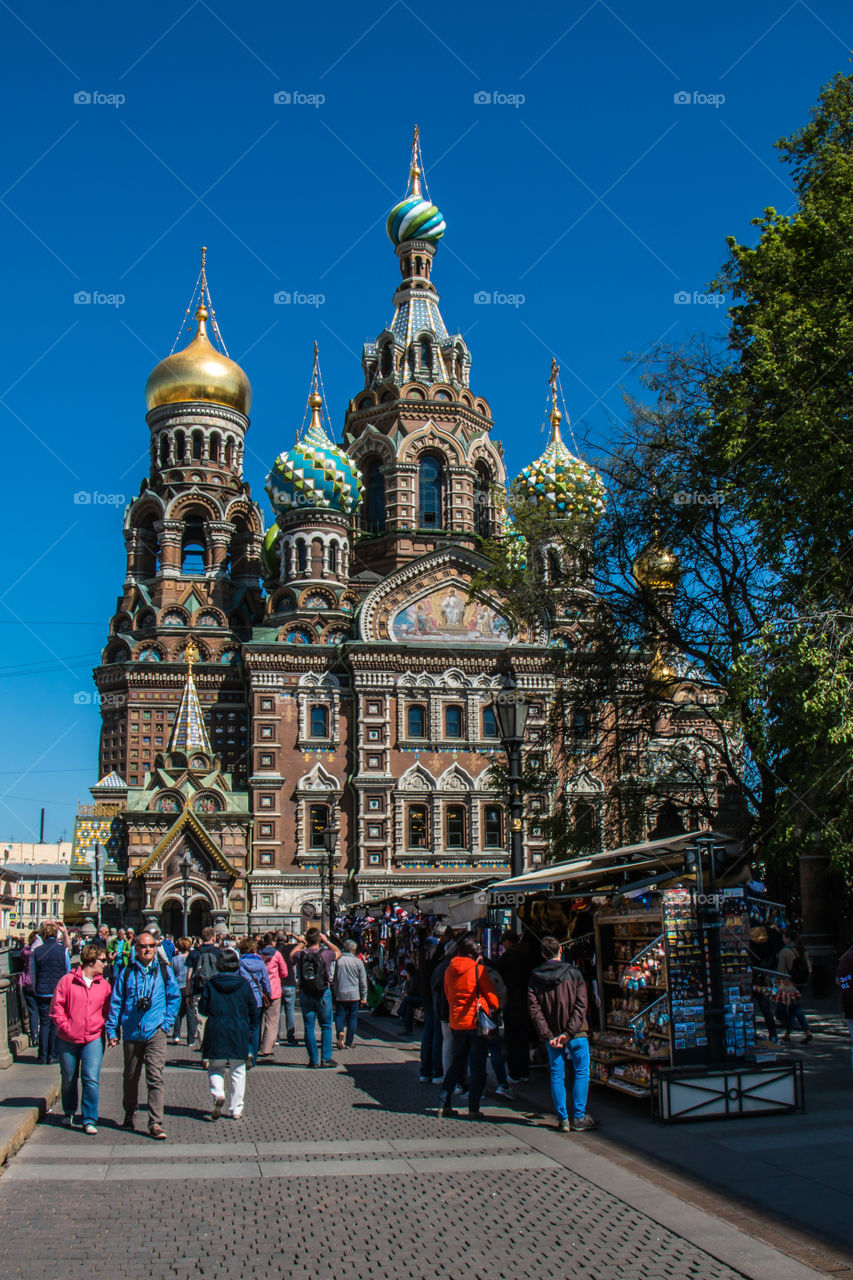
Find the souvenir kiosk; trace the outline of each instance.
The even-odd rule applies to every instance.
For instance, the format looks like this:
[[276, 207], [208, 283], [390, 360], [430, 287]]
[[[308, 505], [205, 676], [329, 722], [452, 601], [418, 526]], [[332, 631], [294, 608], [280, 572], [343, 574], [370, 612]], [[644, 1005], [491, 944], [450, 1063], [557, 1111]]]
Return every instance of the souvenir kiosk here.
[[779, 1057], [756, 1037], [749, 949], [750, 904], [743, 884], [732, 883], [740, 873], [740, 845], [725, 836], [704, 832], [622, 848], [542, 869], [495, 885], [489, 893], [496, 906], [514, 906], [525, 930], [538, 937], [550, 932], [567, 941], [566, 957], [577, 960], [587, 976], [592, 995], [589, 1017], [592, 1079], [596, 1084], [650, 1103], [653, 1114], [666, 1121], [786, 1112], [804, 1109], [802, 1062]]

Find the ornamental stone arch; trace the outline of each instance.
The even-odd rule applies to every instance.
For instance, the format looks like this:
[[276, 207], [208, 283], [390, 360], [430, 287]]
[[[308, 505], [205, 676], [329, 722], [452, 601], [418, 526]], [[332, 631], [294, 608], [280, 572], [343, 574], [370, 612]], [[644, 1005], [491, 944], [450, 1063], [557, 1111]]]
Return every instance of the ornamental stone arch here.
[[400, 778], [397, 784], [397, 790], [401, 792], [426, 794], [435, 790], [438, 785], [433, 775], [422, 764], [418, 763], [411, 766]]
[[199, 489], [195, 487], [187, 491], [178, 494], [170, 501], [166, 509], [165, 518], [169, 520], [186, 521], [188, 517], [195, 517], [202, 521], [209, 520], [221, 522], [224, 518], [222, 507], [213, 497]]
[[260, 515], [257, 505], [243, 498], [237, 498], [228, 504], [223, 517], [225, 521], [234, 524], [238, 530], [258, 534], [264, 533]]
[[360, 434], [358, 439], [347, 450], [348, 454], [359, 466], [363, 459], [373, 454], [379, 455], [385, 465], [395, 462], [395, 453], [394, 448], [390, 440], [372, 424], [368, 424]]
[[149, 490], [128, 505], [125, 517], [124, 524], [125, 530], [139, 529], [148, 525], [153, 521], [163, 520], [165, 513], [165, 507], [161, 498]]
[[461, 466], [465, 464], [464, 453], [458, 441], [449, 433], [439, 427], [430, 419], [420, 428], [407, 436], [400, 448], [399, 463], [417, 463], [424, 454], [434, 453], [443, 457], [446, 466]]
[[297, 745], [299, 749], [308, 749], [318, 741], [311, 734], [311, 708], [317, 706], [325, 708], [328, 715], [328, 731], [327, 740], [336, 743], [339, 739], [340, 727], [341, 687], [338, 678], [331, 672], [320, 673], [310, 672], [302, 676], [298, 684], [296, 693], [298, 728]]
[[475, 789], [474, 778], [456, 762], [438, 777], [435, 788], [440, 791], [465, 792], [471, 792]]

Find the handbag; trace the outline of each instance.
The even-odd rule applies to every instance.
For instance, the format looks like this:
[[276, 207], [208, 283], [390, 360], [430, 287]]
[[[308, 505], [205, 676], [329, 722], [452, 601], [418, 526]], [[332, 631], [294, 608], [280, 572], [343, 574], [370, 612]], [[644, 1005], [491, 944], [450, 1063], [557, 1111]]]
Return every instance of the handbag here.
[[261, 995], [261, 1007], [265, 1009], [269, 1007], [272, 1003], [272, 998], [261, 986], [256, 977], [250, 971], [250, 978], [252, 982]]
[[496, 1034], [498, 1029], [498, 1024], [483, 1006], [479, 983], [479, 961], [475, 966], [475, 976], [477, 1000], [476, 1019], [476, 1034], [480, 1037], [488, 1038]]

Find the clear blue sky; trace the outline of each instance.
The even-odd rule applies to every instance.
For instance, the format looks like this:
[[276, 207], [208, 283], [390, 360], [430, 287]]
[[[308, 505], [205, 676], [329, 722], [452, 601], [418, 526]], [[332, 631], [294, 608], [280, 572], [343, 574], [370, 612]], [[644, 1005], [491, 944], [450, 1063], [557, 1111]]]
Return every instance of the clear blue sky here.
[[[47, 808], [46, 838], [71, 835], [76, 801], [96, 779], [98, 711], [74, 698], [94, 692], [91, 677], [124, 574], [121, 495], [133, 496], [147, 468], [144, 380], [173, 343], [197, 273], [198, 246], [205, 242], [216, 314], [231, 355], [243, 363], [255, 388], [246, 476], [266, 509], [263, 482], [275, 453], [290, 445], [302, 420], [315, 336], [337, 436], [347, 400], [361, 387], [360, 348], [389, 322], [398, 265], [382, 226], [388, 209], [404, 193], [412, 125], [419, 122], [430, 192], [448, 221], [434, 271], [446, 323], [465, 334], [473, 355], [472, 387], [490, 400], [511, 475], [540, 451], [549, 359], [557, 358], [578, 441], [602, 442], [616, 433], [631, 372], [624, 356], [724, 324], [723, 309], [697, 300], [725, 256], [725, 235], [754, 236], [749, 221], [765, 207], [791, 208], [790, 190], [771, 143], [804, 122], [822, 84], [848, 66], [853, 20], [847, 3], [634, 4], [619, 0], [513, 6], [478, 1], [423, 11], [406, 2], [309, 5], [148, 1], [144, 6], [3, 2], [0, 23], [4, 51], [2, 204], [4, 340], [1, 411], [4, 442], [6, 541], [0, 603], [2, 722], [0, 839], [36, 839], [39, 807]], [[322, 305], [275, 305], [280, 290], [324, 296]], [[125, 297], [121, 304], [74, 304], [78, 291]], [[112, 503], [74, 504], [79, 491], [111, 496]], [[520, 301], [476, 303], [479, 291]]]

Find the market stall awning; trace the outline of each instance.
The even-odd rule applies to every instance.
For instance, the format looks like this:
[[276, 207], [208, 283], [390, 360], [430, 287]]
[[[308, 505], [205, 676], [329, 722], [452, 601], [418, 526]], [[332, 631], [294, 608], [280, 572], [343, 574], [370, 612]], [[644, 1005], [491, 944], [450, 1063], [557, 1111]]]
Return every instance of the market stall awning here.
[[640, 876], [683, 869], [685, 852], [694, 846], [697, 838], [713, 839], [716, 845], [725, 848], [727, 858], [736, 855], [742, 847], [741, 842], [726, 834], [706, 831], [695, 831], [668, 838], [626, 846], [546, 866], [490, 884], [489, 891], [490, 898], [552, 891], [561, 884], [579, 891], [593, 891], [593, 886], [618, 882], [636, 872]]

